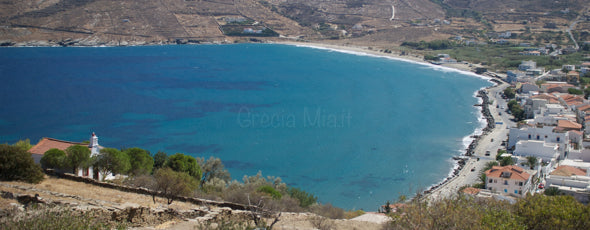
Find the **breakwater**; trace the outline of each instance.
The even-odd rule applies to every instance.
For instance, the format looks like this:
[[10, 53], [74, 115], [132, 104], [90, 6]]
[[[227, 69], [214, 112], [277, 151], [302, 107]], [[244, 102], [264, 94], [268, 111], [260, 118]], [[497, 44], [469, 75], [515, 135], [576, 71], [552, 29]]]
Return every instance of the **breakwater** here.
[[[478, 144], [481, 138], [491, 132], [495, 127], [495, 120], [489, 109], [489, 105], [492, 104], [486, 89], [478, 90], [476, 97], [482, 98], [482, 103], [473, 106], [481, 106], [481, 112], [484, 119], [486, 120], [487, 124], [482, 130], [481, 135], [474, 135], [470, 137], [474, 138], [466, 150], [463, 157], [452, 157], [456, 162], [456, 166], [451, 174], [441, 182], [437, 184], [432, 186], [423, 192], [417, 195], [414, 199], [419, 199], [425, 195], [432, 193], [435, 190], [443, 186], [447, 183], [455, 178], [463, 169], [467, 161], [467, 157], [469, 157], [473, 155]], [[495, 83], [495, 85], [487, 88], [497, 87], [502, 83], [495, 79], [490, 80]]]

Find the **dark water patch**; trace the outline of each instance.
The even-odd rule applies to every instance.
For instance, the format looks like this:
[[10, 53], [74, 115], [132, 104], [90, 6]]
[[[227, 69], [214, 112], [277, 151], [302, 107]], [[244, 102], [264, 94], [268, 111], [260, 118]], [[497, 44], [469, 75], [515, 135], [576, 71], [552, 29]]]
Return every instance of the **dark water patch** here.
[[311, 181], [309, 182], [319, 183], [326, 182], [330, 180], [329, 178], [316, 178], [305, 175], [299, 177], [301, 178], [301, 179], [305, 181]]
[[265, 81], [240, 81], [236, 82], [212, 81], [199, 81], [191, 86], [195, 88], [200, 88], [220, 90], [239, 90], [243, 91], [262, 90], [268, 86], [272, 86], [271, 82]]
[[221, 152], [222, 151], [222, 147], [220, 145], [216, 144], [201, 145], [201, 144], [182, 143], [180, 144], [168, 145], [167, 148], [172, 149], [180, 150], [196, 154], [212, 153], [217, 154]]
[[367, 174], [369, 175], [365, 175], [361, 178], [356, 180], [352, 180], [347, 184], [350, 186], [356, 186], [360, 188], [376, 188], [380, 187], [381, 184], [391, 180], [393, 178], [389, 177], [390, 178], [375, 176], [372, 174]]
[[251, 169], [255, 167], [255, 164], [248, 162], [233, 160], [224, 160], [223, 162], [226, 167], [228, 168], [240, 170], [246, 170]]
[[203, 114], [208, 113], [222, 112], [226, 111], [228, 112], [237, 113], [244, 112], [244, 110], [249, 110], [255, 108], [267, 108], [271, 107], [277, 104], [263, 104], [241, 103], [228, 103], [213, 101], [201, 101], [195, 103], [196, 108], [195, 108], [198, 112]]
[[356, 199], [360, 198], [360, 192], [351, 190], [344, 190], [344, 191], [339, 192], [340, 196], [345, 197], [351, 199]]

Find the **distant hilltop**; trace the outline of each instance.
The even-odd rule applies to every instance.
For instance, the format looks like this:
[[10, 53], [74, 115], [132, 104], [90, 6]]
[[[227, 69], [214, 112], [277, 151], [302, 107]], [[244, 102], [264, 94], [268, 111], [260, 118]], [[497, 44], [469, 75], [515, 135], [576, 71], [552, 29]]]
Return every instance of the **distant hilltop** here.
[[[446, 39], [457, 36], [472, 37], [477, 40], [482, 31], [514, 31], [539, 28], [565, 30], [564, 26], [581, 15], [587, 14], [587, 0], [568, 0], [547, 2], [543, 0], [530, 0], [526, 1], [508, 0], [499, 2], [494, 0], [384, 0], [291, 0], [287, 1], [273, 0], [177, 0], [145, 1], [125, 0], [121, 1], [101, 0], [56, 0], [36, 1], [9, 0], [0, 2], [0, 46], [24, 45], [39, 46], [88, 46], [109, 45], [178, 44], [212, 42], [223, 43], [285, 39], [302, 40], [344, 40], [348, 43], [379, 46], [398, 45], [405, 41], [412, 41]], [[578, 27], [590, 28], [588, 20], [580, 20]]]

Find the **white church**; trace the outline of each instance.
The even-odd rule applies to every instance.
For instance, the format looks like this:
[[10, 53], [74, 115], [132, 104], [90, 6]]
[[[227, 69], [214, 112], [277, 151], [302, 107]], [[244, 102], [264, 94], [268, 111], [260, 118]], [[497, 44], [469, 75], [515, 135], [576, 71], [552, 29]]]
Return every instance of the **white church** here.
[[[41, 139], [36, 145], [32, 147], [29, 151], [32, 155], [36, 163], [40, 163], [40, 159], [42, 158], [44, 153], [49, 150], [55, 148], [64, 151], [69, 147], [75, 145], [87, 146], [91, 153], [90, 157], [94, 157], [100, 155], [100, 150], [104, 148], [98, 144], [98, 136], [93, 132], [90, 138], [89, 144], [77, 142], [73, 142], [60, 140], [46, 137]], [[107, 175], [104, 175], [97, 170], [94, 170], [92, 166], [86, 168], [79, 168], [75, 170], [77, 176], [92, 178], [98, 180], [103, 181], [101, 180], [112, 178], [112, 173], [108, 173]]]

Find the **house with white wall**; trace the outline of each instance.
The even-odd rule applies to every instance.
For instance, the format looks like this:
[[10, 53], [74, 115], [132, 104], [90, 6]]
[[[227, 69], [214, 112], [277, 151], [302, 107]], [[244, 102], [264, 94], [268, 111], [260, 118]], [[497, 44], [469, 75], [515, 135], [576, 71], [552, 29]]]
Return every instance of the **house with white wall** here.
[[548, 187], [555, 187], [566, 194], [571, 195], [579, 201], [583, 203], [588, 203], [590, 195], [590, 175], [588, 169], [581, 169], [573, 166], [565, 165], [560, 165], [548, 175], [545, 179]]
[[[92, 133], [89, 144], [78, 142], [65, 141], [46, 137], [41, 139], [36, 145], [32, 147], [29, 151], [33, 157], [36, 163], [40, 163], [40, 161], [44, 154], [49, 150], [55, 148], [64, 151], [71, 146], [78, 145], [88, 147], [91, 153], [90, 157], [94, 157], [99, 155], [100, 151], [103, 147], [98, 144], [98, 138], [95, 133]], [[91, 166], [87, 168], [79, 168], [74, 170], [77, 176], [93, 178], [98, 180], [102, 180], [109, 175], [104, 175], [96, 170]]]
[[513, 153], [514, 156], [520, 156], [524, 157], [531, 156], [535, 157], [540, 158], [545, 162], [556, 162], [556, 160], [560, 158], [559, 146], [554, 143], [546, 143], [545, 141], [529, 140], [521, 140], [516, 143]]
[[527, 193], [531, 191], [532, 185], [532, 175], [526, 172], [523, 168], [513, 165], [507, 166], [494, 166], [490, 169], [485, 172], [486, 178], [485, 185], [487, 190], [504, 195], [507, 195], [517, 197], [525, 197]]
[[517, 142], [523, 140], [528, 140], [543, 141], [549, 144], [553, 144], [558, 146], [560, 153], [562, 153], [567, 149], [569, 142], [569, 134], [566, 132], [554, 132], [555, 126], [544, 126], [542, 127], [529, 127], [515, 128], [511, 128], [509, 132], [509, 139], [507, 148], [510, 149], [516, 146]]

